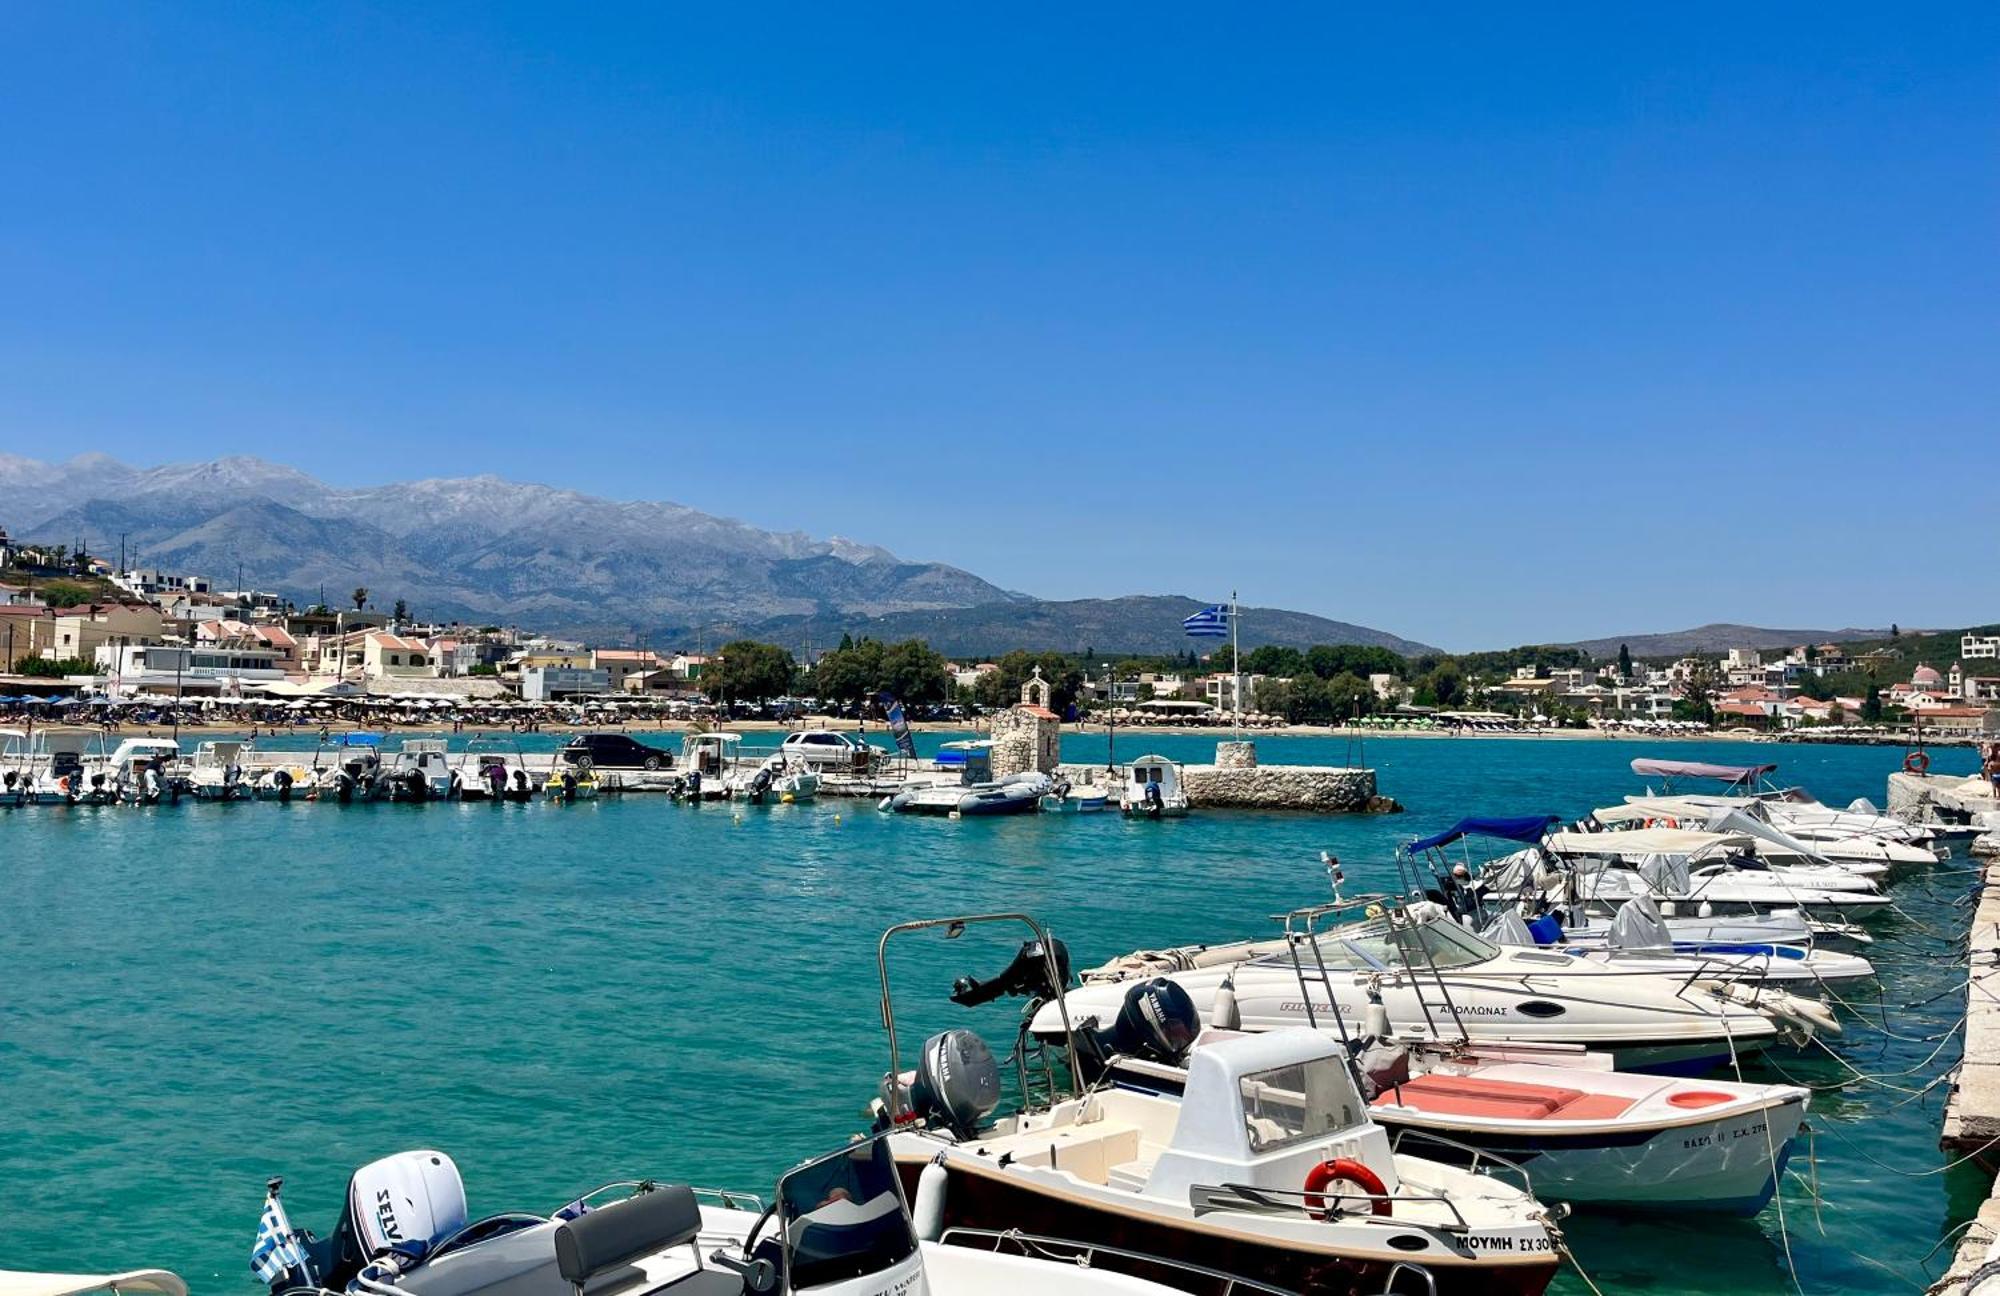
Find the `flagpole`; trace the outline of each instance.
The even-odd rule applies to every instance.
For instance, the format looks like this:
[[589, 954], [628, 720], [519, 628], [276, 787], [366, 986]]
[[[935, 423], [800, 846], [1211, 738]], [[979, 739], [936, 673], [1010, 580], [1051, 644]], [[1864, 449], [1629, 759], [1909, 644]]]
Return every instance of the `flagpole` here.
[[1233, 737], [1241, 740], [1241, 691], [1244, 679], [1240, 654], [1240, 641], [1238, 635], [1239, 614], [1236, 591], [1232, 590], [1230, 623], [1232, 642], [1232, 696], [1234, 705], [1233, 722]]

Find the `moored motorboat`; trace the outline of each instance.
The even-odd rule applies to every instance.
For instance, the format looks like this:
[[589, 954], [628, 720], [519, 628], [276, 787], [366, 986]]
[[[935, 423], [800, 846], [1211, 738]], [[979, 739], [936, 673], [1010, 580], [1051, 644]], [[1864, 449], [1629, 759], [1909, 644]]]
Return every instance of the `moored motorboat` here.
[[239, 740], [215, 740], [199, 744], [190, 763], [188, 779], [190, 793], [198, 800], [226, 802], [249, 799], [252, 794], [252, 780], [247, 776], [242, 763], [242, 756], [247, 744]]
[[1152, 819], [1184, 816], [1189, 812], [1190, 804], [1179, 763], [1159, 755], [1144, 755], [1127, 765], [1120, 795], [1120, 809], [1125, 816]]
[[[1097, 1237], [1328, 1296], [1380, 1290], [1398, 1262], [1421, 1263], [1441, 1293], [1541, 1293], [1555, 1273], [1558, 1243], [1547, 1211], [1527, 1190], [1497, 1177], [1395, 1151], [1354, 1087], [1342, 1044], [1315, 1031], [1291, 1030], [1222, 1040], [1192, 1055], [1183, 1092], [1176, 1096], [1062, 1083], [1043, 1100], [998, 1117], [1000, 1078], [990, 1049], [970, 1031], [949, 1031], [926, 1040], [915, 1071], [904, 1075], [896, 1048], [885, 952], [880, 958], [892, 1066], [876, 1111], [907, 1182], [918, 1185], [920, 1217], [929, 1199], [943, 1224]], [[991, 915], [901, 925], [891, 933], [930, 926], [956, 932]], [[1033, 927], [1053, 987], [1062, 982], [1050, 941]], [[1064, 1030], [1072, 1077], [1079, 1069], [1076, 1037]], [[1059, 987], [1048, 1005], [1062, 1015]]]

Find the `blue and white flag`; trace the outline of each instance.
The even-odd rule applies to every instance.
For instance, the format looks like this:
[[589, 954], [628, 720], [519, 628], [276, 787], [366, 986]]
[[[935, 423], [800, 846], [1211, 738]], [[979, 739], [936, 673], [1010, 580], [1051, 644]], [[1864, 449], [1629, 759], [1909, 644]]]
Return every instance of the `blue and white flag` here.
[[314, 1282], [303, 1246], [291, 1228], [275, 1189], [268, 1192], [251, 1256], [251, 1268], [261, 1281], [270, 1284], [289, 1273], [300, 1272], [303, 1276], [302, 1286]]
[[1188, 636], [1199, 638], [1223, 638], [1229, 635], [1229, 609], [1222, 605], [1212, 605], [1184, 619], [1183, 626]]

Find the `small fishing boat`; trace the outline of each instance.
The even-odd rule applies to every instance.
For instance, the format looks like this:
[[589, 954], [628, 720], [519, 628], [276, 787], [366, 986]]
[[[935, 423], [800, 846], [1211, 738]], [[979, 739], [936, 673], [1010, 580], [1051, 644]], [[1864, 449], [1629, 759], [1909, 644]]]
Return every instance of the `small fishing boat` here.
[[737, 770], [726, 777], [725, 786], [728, 799], [754, 805], [791, 804], [815, 799], [821, 776], [812, 769], [781, 751], [768, 758], [751, 771]]
[[1158, 818], [1186, 816], [1190, 807], [1180, 764], [1162, 756], [1145, 754], [1127, 765], [1120, 797], [1120, 809], [1127, 817]]
[[676, 801], [728, 800], [731, 796], [730, 781], [741, 760], [742, 735], [731, 732], [691, 733], [684, 737], [680, 757], [681, 776], [675, 792]]
[[357, 731], [343, 734], [337, 742], [323, 742], [316, 751], [309, 772], [311, 785], [309, 799], [332, 800], [344, 804], [388, 799], [389, 788], [379, 751], [381, 735]]
[[116, 790], [116, 799], [125, 803], [147, 805], [177, 798], [186, 788], [186, 773], [179, 768], [181, 754], [178, 741], [170, 738], [139, 737], [123, 739], [105, 760], [103, 766]]
[[545, 799], [566, 804], [581, 801], [596, 799], [601, 789], [594, 769], [563, 765], [552, 769], [542, 787], [542, 794]]
[[[943, 1224], [1111, 1238], [1156, 1254], [1189, 1259], [1272, 1283], [1293, 1282], [1311, 1296], [1382, 1291], [1395, 1264], [1420, 1263], [1445, 1296], [1537, 1296], [1552, 1279], [1559, 1257], [1547, 1210], [1523, 1187], [1494, 1176], [1396, 1151], [1354, 1085], [1342, 1044], [1314, 1030], [1291, 1030], [1219, 1040], [1190, 1055], [1183, 1091], [1171, 1096], [1116, 1087], [1087, 1089], [1049, 1069], [1047, 1101], [1024, 1095], [1019, 1111], [999, 1115], [999, 1071], [990, 1048], [971, 1030], [946, 1031], [925, 1040], [913, 1072], [904, 1073], [895, 1040], [885, 947], [895, 933], [930, 927], [961, 933], [969, 924], [1009, 919], [1028, 923], [1055, 994], [1044, 1010], [1063, 1016], [1062, 976], [1046, 933], [1025, 917], [988, 915], [902, 924], [886, 933], [878, 950], [884, 1023], [890, 1040], [890, 1075], [875, 1109], [907, 1184], [915, 1186], [920, 1217], [935, 1209]], [[1081, 1071], [1078, 1043], [1065, 1018], [1061, 1038], [1071, 1077]], [[1140, 1013], [1140, 1020], [1163, 1027], [1168, 1019]]]

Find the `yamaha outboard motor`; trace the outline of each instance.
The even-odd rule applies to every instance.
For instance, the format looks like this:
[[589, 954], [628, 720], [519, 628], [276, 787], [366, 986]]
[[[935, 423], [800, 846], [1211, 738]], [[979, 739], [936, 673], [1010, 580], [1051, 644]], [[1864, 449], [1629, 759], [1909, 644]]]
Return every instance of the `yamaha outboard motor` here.
[[749, 788], [749, 798], [754, 803], [761, 804], [773, 783], [773, 771], [767, 766], [759, 768], [752, 777]]
[[1099, 1027], [1093, 1017], [1075, 1023], [1074, 1035], [1085, 1080], [1093, 1082], [1104, 1073], [1113, 1058], [1123, 1056], [1175, 1066], [1183, 1065], [1202, 1027], [1200, 1013], [1184, 988], [1163, 976], [1129, 984], [1115, 1020], [1108, 1026]]
[[994, 1110], [1000, 1099], [999, 1068], [986, 1042], [971, 1030], [953, 1029], [928, 1038], [922, 1046], [910, 1095], [910, 1108], [919, 1118], [944, 1125], [961, 1138], [975, 1137], [979, 1122]]
[[293, 787], [293, 778], [290, 772], [284, 769], [278, 769], [273, 775], [273, 781], [277, 789], [279, 799], [281, 803], [290, 801]]
[[[950, 996], [952, 1002], [968, 1007], [978, 1006], [1007, 995], [1041, 998], [1053, 997], [1063, 986], [1050, 986], [1047, 962], [1041, 941], [1032, 939], [1023, 943], [1011, 963], [996, 978], [983, 982], [964, 975], [955, 980]], [[1070, 964], [1066, 946], [1058, 939], [1050, 937], [1049, 942], [1058, 975], [1065, 986], [1069, 978]]]

